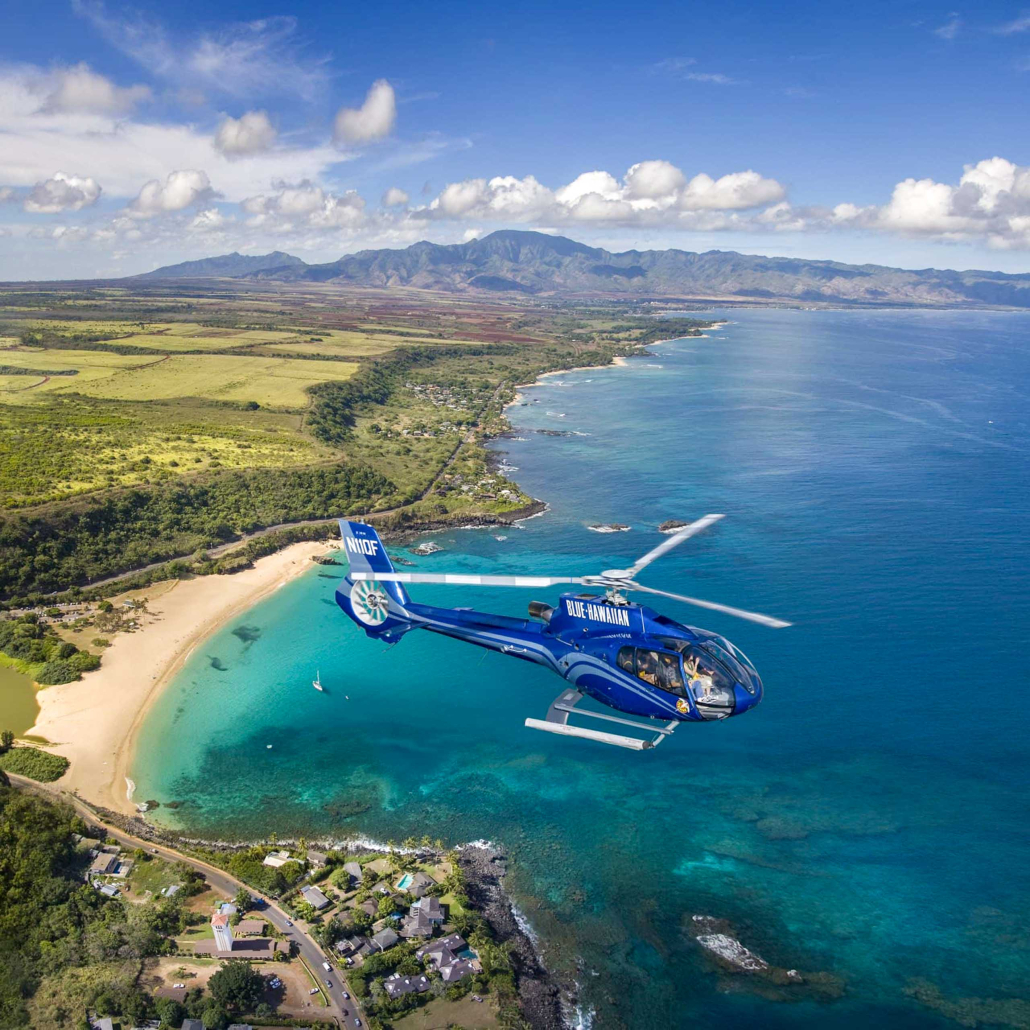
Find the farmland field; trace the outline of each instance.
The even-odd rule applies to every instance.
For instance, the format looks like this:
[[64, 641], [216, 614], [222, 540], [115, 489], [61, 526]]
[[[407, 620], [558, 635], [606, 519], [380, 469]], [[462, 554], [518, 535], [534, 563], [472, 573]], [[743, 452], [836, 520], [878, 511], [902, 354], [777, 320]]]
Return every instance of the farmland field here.
[[524, 506], [530, 500], [488, 467], [482, 437], [504, 428], [500, 412], [516, 386], [546, 370], [608, 359], [653, 334], [656, 323], [620, 308], [572, 309], [517, 299], [348, 288], [329, 284], [234, 284], [221, 282], [0, 286], [0, 599], [17, 590], [56, 590], [160, 559], [193, 554], [263, 526], [322, 518], [348, 511], [390, 510], [406, 521], [503, 512]]

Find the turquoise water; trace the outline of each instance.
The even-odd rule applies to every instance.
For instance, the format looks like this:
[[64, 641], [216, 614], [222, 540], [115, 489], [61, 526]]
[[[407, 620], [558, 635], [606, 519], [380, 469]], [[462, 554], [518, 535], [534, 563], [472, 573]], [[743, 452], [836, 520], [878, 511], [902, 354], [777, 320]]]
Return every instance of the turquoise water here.
[[[511, 530], [449, 532], [436, 537], [446, 551], [416, 561], [421, 569], [582, 574], [624, 564], [656, 544], [659, 521], [717, 511], [730, 517], [647, 571], [644, 582], [790, 618], [795, 628], [777, 631], [668, 604], [669, 615], [725, 633], [757, 663], [767, 689], [760, 709], [726, 723], [684, 727], [655, 752], [639, 754], [531, 732], [522, 719], [542, 715], [561, 683], [542, 670], [427, 634], [413, 634], [391, 649], [368, 640], [335, 608], [333, 571], [316, 567], [200, 646], [143, 728], [133, 774], [141, 796], [184, 803], [158, 815], [187, 829], [217, 834], [359, 834], [400, 840], [410, 834], [501, 841], [513, 858], [512, 886], [552, 965], [575, 975], [596, 1027], [945, 1027], [974, 1010], [982, 1023], [1020, 1025], [1027, 1011], [991, 1003], [1030, 997], [1030, 879], [1027, 850], [1030, 443], [1030, 319], [1003, 313], [727, 312], [734, 323], [706, 339], [664, 343], [626, 366], [554, 376], [510, 412], [521, 439], [500, 442], [526, 491], [551, 502], [551, 512]], [[826, 1002], [718, 974], [683, 929], [698, 912], [731, 920], [746, 944], [774, 964], [842, 977], [844, 998]], [[418, 599], [520, 614], [536, 593], [441, 587], [417, 590]], [[584, 527], [609, 520], [632, 524], [629, 533], [599, 536]], [[328, 694], [309, 687], [317, 667]], [[537, 428], [585, 434], [553, 438]], [[923, 1002], [910, 995], [920, 977]]]

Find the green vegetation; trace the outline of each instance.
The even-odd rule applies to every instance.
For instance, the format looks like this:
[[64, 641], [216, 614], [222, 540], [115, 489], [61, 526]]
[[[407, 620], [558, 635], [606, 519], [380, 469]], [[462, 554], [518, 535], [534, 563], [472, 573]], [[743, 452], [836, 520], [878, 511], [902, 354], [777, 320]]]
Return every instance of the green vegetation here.
[[100, 664], [100, 659], [89, 652], [80, 650], [73, 644], [64, 640], [34, 613], [28, 613], [18, 618], [0, 620], [0, 658], [5, 658], [21, 672], [29, 676], [41, 686], [61, 684], [80, 679], [82, 673], [95, 670]]
[[488, 467], [483, 437], [503, 429], [502, 410], [519, 382], [571, 365], [601, 364], [650, 340], [699, 331], [696, 321], [657, 322], [625, 304], [574, 308], [520, 298], [480, 299], [302, 284], [246, 283], [188, 287], [158, 281], [123, 287], [0, 292], [0, 601], [34, 603], [130, 570], [143, 570], [142, 579], [244, 568], [259, 552], [255, 548], [229, 556], [201, 554], [269, 526], [388, 511], [387, 525], [401, 526], [517, 511], [529, 500]]
[[83, 883], [82, 873], [88, 862], [88, 853], [76, 850], [71, 834], [87, 829], [67, 808], [0, 786], [0, 1029], [9, 1030], [32, 1028], [81, 1027], [87, 1006], [104, 1014], [121, 1015], [137, 1023], [149, 1014], [149, 999], [135, 986], [141, 958], [167, 950], [165, 935], [179, 925], [183, 909], [172, 900], [129, 907], [105, 898]]
[[60, 778], [69, 766], [68, 760], [62, 756], [27, 746], [17, 746], [0, 753], [0, 769], [41, 782], [53, 782]]
[[264, 989], [264, 981], [261, 975], [246, 962], [238, 960], [229, 960], [209, 979], [208, 988], [213, 999], [231, 1014], [250, 1012], [254, 1010], [261, 1001]]

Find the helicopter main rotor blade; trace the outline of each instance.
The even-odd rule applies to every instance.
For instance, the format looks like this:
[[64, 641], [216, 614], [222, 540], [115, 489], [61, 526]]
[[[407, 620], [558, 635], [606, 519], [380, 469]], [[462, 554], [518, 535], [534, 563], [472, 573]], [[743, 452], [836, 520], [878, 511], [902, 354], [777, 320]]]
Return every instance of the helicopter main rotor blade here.
[[503, 587], [534, 588], [565, 584], [578, 584], [583, 582], [581, 578], [567, 577], [549, 577], [506, 575], [452, 574], [440, 573], [364, 572], [350, 572], [350, 577], [354, 580], [377, 580], [383, 582], [422, 583]]
[[707, 528], [724, 517], [724, 514], [709, 514], [684, 527], [639, 559], [628, 571], [634, 576], [651, 563], [691, 537]]
[[785, 628], [791, 626], [789, 622], [772, 617], [725, 605], [700, 599], [685, 596], [636, 584], [627, 585], [625, 589], [645, 592], [676, 600], [692, 605], [711, 610], [724, 613], [773, 628]]

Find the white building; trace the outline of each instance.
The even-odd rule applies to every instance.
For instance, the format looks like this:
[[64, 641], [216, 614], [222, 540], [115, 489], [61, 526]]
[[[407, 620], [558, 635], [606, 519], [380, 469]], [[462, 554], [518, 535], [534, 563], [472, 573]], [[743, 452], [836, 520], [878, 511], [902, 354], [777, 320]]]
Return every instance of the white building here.
[[233, 935], [229, 915], [219, 913], [213, 916], [211, 923], [214, 935], [214, 939], [218, 950], [227, 952], [232, 950], [233, 944]]

